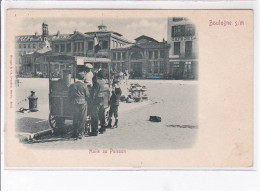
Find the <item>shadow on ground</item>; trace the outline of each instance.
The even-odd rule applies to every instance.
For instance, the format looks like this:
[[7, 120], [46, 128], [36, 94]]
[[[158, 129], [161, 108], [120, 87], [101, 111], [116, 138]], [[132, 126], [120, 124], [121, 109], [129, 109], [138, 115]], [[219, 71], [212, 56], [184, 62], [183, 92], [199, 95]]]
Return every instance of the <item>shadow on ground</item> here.
[[35, 133], [48, 129], [49, 127], [48, 121], [44, 119], [33, 118], [29, 117], [25, 117], [18, 119], [16, 122], [16, 131], [19, 133]]

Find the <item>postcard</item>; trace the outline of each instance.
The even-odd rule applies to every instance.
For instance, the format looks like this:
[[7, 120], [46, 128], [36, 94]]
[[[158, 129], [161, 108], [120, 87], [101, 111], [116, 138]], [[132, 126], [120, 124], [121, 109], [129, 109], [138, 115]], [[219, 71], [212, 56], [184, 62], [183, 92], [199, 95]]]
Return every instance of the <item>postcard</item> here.
[[6, 153], [5, 164], [7, 168], [76, 169], [155, 169], [250, 168], [254, 167], [253, 148], [253, 83], [254, 31], [253, 10], [187, 10], [81, 9], [8, 9], [6, 17], [6, 94], [6, 103], [5, 149]]

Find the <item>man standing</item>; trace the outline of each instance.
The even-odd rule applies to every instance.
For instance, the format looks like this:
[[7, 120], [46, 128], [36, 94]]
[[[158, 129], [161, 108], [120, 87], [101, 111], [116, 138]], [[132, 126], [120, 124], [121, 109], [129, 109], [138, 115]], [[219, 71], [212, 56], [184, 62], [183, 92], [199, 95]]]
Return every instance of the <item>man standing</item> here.
[[[90, 136], [97, 136], [98, 134], [99, 131], [100, 133], [100, 134], [104, 133], [106, 129], [105, 126], [105, 117], [104, 98], [104, 92], [105, 82], [103, 74], [103, 70], [101, 70], [94, 76], [93, 81], [92, 102], [93, 104], [91, 114], [91, 122], [92, 130], [90, 134]], [[98, 130], [98, 124], [99, 120], [101, 126], [100, 130]]]
[[93, 74], [91, 70], [93, 67], [90, 63], [86, 63], [88, 64], [85, 64], [85, 69], [86, 73], [84, 81], [87, 85], [88, 87], [92, 87], [93, 85], [93, 80], [92, 82], [93, 77]]
[[[86, 64], [85, 65], [85, 75], [84, 82], [87, 86], [90, 94], [91, 97], [92, 95], [93, 79], [93, 75], [94, 76], [91, 69], [94, 67], [89, 63], [88, 63]], [[91, 107], [92, 103], [91, 99], [89, 100], [87, 106], [88, 104], [87, 115], [90, 116], [91, 114]]]
[[[119, 83], [119, 80], [114, 80], [113, 83], [112, 87], [113, 87], [112, 91], [112, 95], [110, 99], [110, 106], [108, 123], [107, 128], [116, 128], [118, 127], [118, 110], [120, 99], [120, 97], [122, 93]], [[112, 126], [112, 117], [114, 114], [115, 122], [113, 127]]]
[[81, 139], [83, 135], [83, 133], [85, 129], [85, 124], [87, 113], [87, 102], [89, 99], [89, 95], [90, 97], [89, 91], [85, 83], [84, 82], [85, 72], [81, 72], [77, 74], [78, 80], [70, 86], [68, 95], [69, 101], [72, 105], [73, 119], [73, 133], [72, 137]]

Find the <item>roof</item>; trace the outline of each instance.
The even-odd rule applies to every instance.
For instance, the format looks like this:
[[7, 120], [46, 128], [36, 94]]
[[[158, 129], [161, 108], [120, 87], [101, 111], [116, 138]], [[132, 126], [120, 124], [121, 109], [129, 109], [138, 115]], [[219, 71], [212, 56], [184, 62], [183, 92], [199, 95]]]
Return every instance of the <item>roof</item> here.
[[[32, 42], [43, 41], [42, 36], [43, 35], [21, 35], [23, 36], [18, 36], [16, 37], [18, 42]], [[48, 39], [49, 41], [58, 36], [56, 35], [48, 35], [47, 37], [47, 41]]]
[[135, 44], [142, 48], [158, 48], [158, 49], [167, 47], [168, 45], [170, 48], [170, 45], [166, 43], [162, 42], [145, 42], [143, 43], [138, 44], [138, 43]]
[[66, 40], [71, 38], [72, 36], [73, 35], [75, 34], [60, 34], [60, 35], [53, 36], [51, 40]]
[[135, 39], [137, 43], [138, 42], [142, 40], [150, 41], [154, 42], [158, 42], [158, 41], [150, 37], [143, 35], [141, 36], [140, 36]]
[[56, 35], [52, 37], [52, 41], [54, 41], [58, 40], [56, 41], [61, 40], [68, 40], [72, 38], [73, 36], [80, 35], [84, 37], [89, 37], [87, 35], [82, 33], [78, 31], [74, 31], [74, 33], [72, 34], [56, 34]]
[[42, 36], [40, 35], [25, 35], [21, 36], [17, 36], [17, 41], [21, 42], [36, 41], [42, 41]]
[[131, 48], [135, 46], [140, 48], [147, 49], [160, 49], [170, 47], [170, 44], [168, 44], [165, 42], [159, 42], [154, 39], [150, 37], [146, 36], [142, 35], [144, 36], [141, 36], [135, 39], [136, 41], [137, 39], [137, 42], [133, 44], [129, 44], [119, 48], [114, 48], [111, 50], [126, 50]]
[[95, 31], [93, 32], [85, 32], [84, 34], [90, 35], [94, 35], [95, 33], [98, 34], [106, 34], [111, 33], [121, 37], [122, 35], [123, 37], [123, 35], [117, 32], [111, 31]]
[[111, 62], [111, 60], [107, 58], [99, 58], [89, 57], [85, 57], [75, 56], [76, 62], [77, 60], [77, 65], [84, 65], [84, 62], [102, 62], [107, 63]]

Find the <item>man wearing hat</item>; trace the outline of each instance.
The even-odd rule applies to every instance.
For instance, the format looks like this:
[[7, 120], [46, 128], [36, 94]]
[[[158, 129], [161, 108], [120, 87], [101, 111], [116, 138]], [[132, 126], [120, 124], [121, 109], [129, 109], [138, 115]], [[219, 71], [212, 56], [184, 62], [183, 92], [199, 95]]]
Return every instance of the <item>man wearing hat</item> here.
[[[109, 119], [108, 123], [107, 128], [116, 128], [118, 127], [118, 106], [119, 108], [120, 97], [122, 93], [119, 83], [119, 80], [114, 80], [112, 86], [112, 94], [110, 100], [110, 106], [109, 115]], [[113, 127], [112, 126], [112, 117], [114, 114], [115, 122]]]
[[[91, 97], [92, 94], [93, 80], [93, 76], [94, 76], [91, 69], [94, 67], [89, 63], [86, 63], [85, 66], [85, 75], [84, 82], [87, 86]], [[91, 104], [92, 106], [91, 98], [88, 102], [88, 107], [87, 114], [88, 116], [91, 115]]]
[[89, 99], [90, 96], [89, 91], [85, 83], [84, 84], [85, 73], [80, 71], [77, 75], [78, 80], [70, 86], [68, 96], [69, 101], [72, 105], [73, 119], [73, 133], [72, 137], [81, 139], [83, 135], [83, 133], [85, 129], [85, 124], [87, 113], [87, 103]]
[[85, 70], [86, 74], [84, 80], [84, 82], [88, 85], [86, 86], [92, 87], [93, 85], [93, 79], [92, 81], [93, 77], [93, 74], [91, 70], [93, 67], [90, 63], [86, 63], [88, 64], [85, 64]]
[[[90, 134], [90, 136], [97, 136], [99, 131], [102, 135], [105, 131], [105, 117], [104, 98], [104, 92], [105, 82], [103, 74], [103, 70], [101, 70], [94, 76], [93, 80], [92, 97], [92, 103], [91, 118], [91, 122], [92, 130]], [[100, 120], [101, 129], [99, 130], [98, 129], [98, 124]]]

